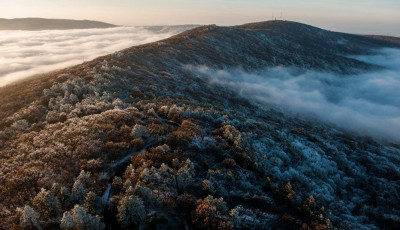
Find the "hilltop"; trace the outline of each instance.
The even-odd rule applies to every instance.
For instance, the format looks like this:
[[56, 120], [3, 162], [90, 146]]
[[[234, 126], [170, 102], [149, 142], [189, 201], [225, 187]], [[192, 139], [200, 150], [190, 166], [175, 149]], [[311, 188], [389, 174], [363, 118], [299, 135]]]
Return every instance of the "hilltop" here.
[[400, 201], [398, 192], [400, 175], [399, 145], [348, 132], [316, 120], [304, 119], [252, 101], [229, 89], [211, 83], [190, 68], [196, 65], [218, 70], [236, 67], [254, 74], [266, 67], [286, 66], [346, 75], [385, 68], [355, 59], [350, 55], [375, 54], [379, 48], [399, 48], [399, 44], [369, 37], [333, 32], [294, 22], [272, 21], [230, 27], [202, 26], [161, 41], [133, 47], [75, 66], [0, 88], [0, 210], [0, 228], [34, 228], [57, 229], [84, 226], [91, 229], [102, 229], [108, 227], [130, 229], [140, 226], [145, 229], [167, 226], [172, 229], [371, 229], [395, 229], [400, 223]]

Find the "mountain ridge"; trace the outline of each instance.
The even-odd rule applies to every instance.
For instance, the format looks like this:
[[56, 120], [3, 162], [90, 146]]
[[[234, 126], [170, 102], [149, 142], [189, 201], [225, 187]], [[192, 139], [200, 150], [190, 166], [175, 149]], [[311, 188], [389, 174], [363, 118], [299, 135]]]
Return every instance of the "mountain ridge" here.
[[6, 19], [0, 18], [0, 30], [33, 30], [31, 31], [40, 30], [59, 30], [80, 29], [103, 28], [109, 28], [118, 27], [115, 25], [98, 21], [88, 20], [83, 20], [61, 19], [56, 19], [34, 18], [24, 18]]
[[[319, 49], [311, 46], [312, 50], [304, 52], [309, 60], [304, 60], [292, 57], [292, 53], [296, 53], [299, 48], [303, 48], [301, 45], [294, 49], [289, 43], [285, 42], [284, 47], [291, 52], [282, 53], [282, 49], [273, 50], [269, 47], [271, 43], [268, 39], [266, 49], [255, 48], [253, 47], [257, 42], [258, 37], [251, 42], [244, 42], [251, 47], [248, 49], [242, 48], [236, 53], [254, 51], [258, 55], [257, 59], [261, 60], [260, 64], [248, 60], [245, 54], [238, 60], [224, 60], [232, 67], [239, 67], [250, 70], [258, 69], [276, 65], [289, 66], [296, 66], [302, 68], [320, 70], [336, 72], [348, 74], [364, 71], [380, 69], [381, 67], [343, 56], [344, 55], [353, 55], [372, 54], [377, 53], [375, 49], [383, 47], [395, 47], [400, 48], [399, 44], [372, 38], [366, 38], [360, 35], [343, 34], [352, 38], [365, 39], [369, 41], [375, 41], [372, 46], [368, 48], [363, 45], [359, 48], [356, 44], [356, 49], [350, 51], [341, 44], [339, 49], [333, 49], [333, 54], [327, 55], [318, 54]], [[247, 25], [253, 26], [276, 25], [280, 24], [293, 25], [300, 25], [303, 27], [317, 29], [319, 28], [300, 23], [284, 21], [266, 21], [268, 22], [253, 23], [230, 27], [221, 27], [214, 25], [201, 26], [163, 40], [124, 49], [120, 52], [132, 57], [138, 66], [149, 64], [143, 62], [144, 59], [149, 60], [159, 53], [169, 49], [169, 53], [178, 61], [179, 65], [186, 64], [199, 65], [208, 64], [212, 67], [217, 68], [225, 68], [220, 64], [220, 60], [205, 63], [200, 60], [213, 60], [221, 54], [216, 51], [214, 44], [210, 44], [207, 36], [216, 35], [221, 32], [228, 31], [228, 33], [222, 35], [222, 40], [227, 39], [232, 33], [237, 36], [236, 31], [242, 32], [247, 30], [237, 29]], [[83, 68], [91, 68], [97, 65], [101, 61], [107, 61], [112, 62], [112, 58], [119, 59], [115, 55], [109, 54], [75, 66], [64, 69], [70, 71], [76, 71]], [[3, 92], [3, 98], [11, 99], [7, 95], [15, 95], [15, 98], [24, 96], [22, 95], [17, 96], [16, 90], [10, 90], [14, 87], [19, 87], [17, 81], [8, 86], [0, 87], [0, 96]], [[48, 76], [46, 82], [52, 82], [51, 76], [61, 73], [63, 69], [52, 73], [41, 75]], [[281, 36], [276, 34], [270, 37], [278, 40], [278, 44], [272, 44], [276, 46], [282, 45], [280, 40]], [[15, 109], [2, 109], [3, 113], [10, 114]], [[335, 42], [330, 43], [323, 39], [325, 44], [335, 47]], [[216, 42], [219, 50], [226, 45]], [[186, 49], [186, 45], [191, 47], [190, 56]], [[10, 104], [5, 101], [0, 101], [2, 106]], [[320, 29], [323, 33], [336, 33]], [[266, 40], [266, 35], [262, 34], [261, 39]], [[234, 44], [238, 39], [228, 41]], [[201, 44], [202, 37], [207, 43]], [[31, 81], [40, 82], [40, 76], [39, 78]], [[31, 101], [33, 97], [27, 97], [27, 101]], [[309, 45], [311, 42], [306, 41], [304, 45]], [[195, 40], [190, 40], [190, 36], [194, 36]], [[25, 84], [31, 80], [24, 79]], [[7, 117], [4, 115], [0, 114], [0, 118]], [[213, 33], [215, 28], [219, 33]], [[202, 57], [198, 57], [198, 54], [202, 54]], [[335, 35], [335, 39], [341, 39], [341, 37], [337, 38]], [[167, 48], [165, 41], [169, 45]], [[338, 33], [340, 36], [344, 33]], [[175, 45], [181, 48], [173, 47]], [[235, 46], [236, 49], [241, 46]], [[215, 38], [214, 42], [219, 39]], [[193, 45], [197, 43], [197, 47]], [[140, 57], [143, 53], [144, 57]], [[355, 69], [352, 69], [355, 64]], [[249, 34], [244, 33], [245, 36]]]

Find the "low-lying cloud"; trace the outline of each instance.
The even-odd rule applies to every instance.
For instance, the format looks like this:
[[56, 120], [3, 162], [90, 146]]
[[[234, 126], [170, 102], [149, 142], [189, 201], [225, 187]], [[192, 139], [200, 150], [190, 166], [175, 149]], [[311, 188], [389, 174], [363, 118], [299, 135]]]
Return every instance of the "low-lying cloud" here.
[[388, 139], [396, 142], [400, 141], [400, 50], [390, 49], [385, 49], [378, 55], [352, 57], [363, 61], [381, 65], [388, 69], [376, 72], [362, 73], [358, 75], [346, 76], [329, 73], [301, 70], [293, 68], [287, 68], [279, 67], [267, 69], [256, 74], [246, 72], [239, 70], [213, 70], [206, 67], [190, 67], [198, 72], [201, 76], [209, 78], [210, 84], [216, 84], [231, 88], [243, 96], [253, 99], [265, 105], [272, 105], [289, 110], [307, 117], [312, 116], [317, 117], [323, 121], [336, 124], [340, 127], [365, 135]]
[[50, 71], [80, 63], [90, 60], [99, 56], [104, 55], [126, 48], [136, 45], [148, 43], [166, 38], [183, 31], [189, 27], [181, 26], [167, 27], [122, 27], [102, 29], [69, 30], [29, 31], [0, 31], [0, 87], [12, 82], [38, 73]]

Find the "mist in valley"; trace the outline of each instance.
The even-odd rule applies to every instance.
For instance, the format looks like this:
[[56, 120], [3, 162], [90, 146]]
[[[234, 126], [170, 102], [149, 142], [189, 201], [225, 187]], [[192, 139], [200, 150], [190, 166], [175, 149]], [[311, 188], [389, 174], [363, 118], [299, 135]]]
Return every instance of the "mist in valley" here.
[[220, 85], [231, 89], [243, 96], [267, 106], [274, 106], [280, 109], [288, 110], [305, 118], [317, 118], [325, 122], [330, 123], [365, 136], [371, 136], [392, 141], [400, 141], [400, 99], [397, 94], [400, 90], [400, 49], [382, 49], [375, 55], [351, 57], [358, 60], [382, 66], [382, 70], [373, 72], [362, 72], [356, 75], [339, 75], [332, 73], [320, 72], [284, 67], [276, 67], [265, 69], [256, 73], [250, 73], [237, 69], [217, 70], [211, 69], [206, 66], [187, 66], [201, 77], [205, 78], [212, 84]]
[[37, 74], [55, 70], [88, 61], [100, 56], [115, 52], [122, 49], [137, 45], [144, 44], [167, 38], [183, 31], [188, 28], [185, 26], [173, 26], [141, 27], [121, 27], [102, 29], [55, 30], [33, 31], [0, 31], [0, 87], [15, 81]]

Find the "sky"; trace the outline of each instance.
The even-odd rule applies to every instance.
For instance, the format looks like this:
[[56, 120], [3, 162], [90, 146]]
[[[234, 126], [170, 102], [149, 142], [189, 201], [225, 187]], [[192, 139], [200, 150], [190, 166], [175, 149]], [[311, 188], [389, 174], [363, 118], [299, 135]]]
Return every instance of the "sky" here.
[[111, 0], [0, 0], [0, 18], [15, 18], [34, 17], [80, 19], [87, 19], [103, 21], [120, 25], [206, 24], [233, 25], [250, 22], [270, 20], [273, 16], [279, 19], [282, 11], [284, 20], [298, 21], [331, 30], [364, 34], [376, 34], [400, 36], [400, 0], [320, 0], [316, 1], [308, 0], [297, 1], [291, 0], [270, 1], [266, 0]]

